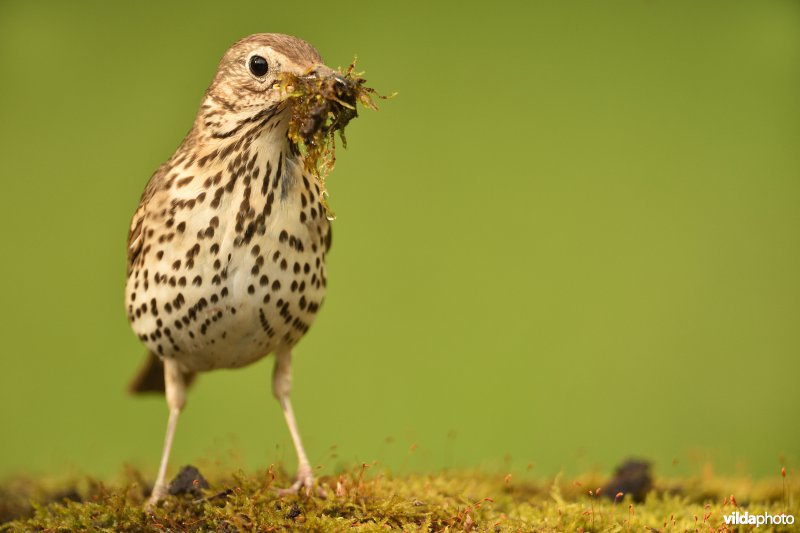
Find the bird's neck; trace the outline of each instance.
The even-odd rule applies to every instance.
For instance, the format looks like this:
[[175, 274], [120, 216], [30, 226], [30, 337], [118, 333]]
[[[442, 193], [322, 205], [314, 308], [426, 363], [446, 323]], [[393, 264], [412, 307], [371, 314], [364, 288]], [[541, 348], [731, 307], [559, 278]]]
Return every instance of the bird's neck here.
[[230, 104], [220, 101], [209, 95], [202, 104], [191, 129], [184, 141], [182, 148], [188, 150], [197, 146], [221, 150], [232, 143], [248, 143], [256, 138], [271, 144], [290, 145], [287, 135], [289, 119], [289, 111], [287, 106], [283, 104], [268, 108], [255, 109], [251, 108], [236, 109], [230, 108]]
[[269, 161], [274, 169], [282, 157], [284, 164], [297, 164], [302, 168], [302, 156], [297, 148], [288, 138], [289, 111], [285, 106], [256, 110], [236, 111], [222, 108], [213, 98], [207, 97], [200, 109], [193, 126], [174, 155], [170, 163], [173, 168], [180, 167], [206, 173], [212, 168], [232, 172], [255, 156], [256, 163], [265, 165]]
[[204, 181], [211, 180], [208, 186], [210, 193], [216, 193], [223, 185], [228, 193], [242, 187], [248, 195], [258, 189], [260, 198], [251, 198], [255, 202], [265, 198], [271, 191], [276, 204], [283, 203], [307, 189], [314, 189], [318, 196], [316, 179], [304, 171], [303, 155], [288, 138], [289, 110], [285, 107], [255, 111], [249, 114], [242, 112], [220, 111], [207, 100], [203, 105], [193, 127], [169, 163], [177, 180], [182, 176], [205, 176]]

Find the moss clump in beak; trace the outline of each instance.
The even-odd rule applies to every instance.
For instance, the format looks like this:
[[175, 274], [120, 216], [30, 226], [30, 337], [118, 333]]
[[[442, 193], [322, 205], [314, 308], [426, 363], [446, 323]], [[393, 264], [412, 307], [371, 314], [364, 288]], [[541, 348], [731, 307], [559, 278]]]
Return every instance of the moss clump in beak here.
[[279, 83], [279, 89], [285, 93], [290, 105], [290, 115], [288, 137], [304, 156], [305, 169], [316, 177], [322, 192], [322, 202], [325, 207], [328, 218], [332, 220], [334, 216], [328, 206], [326, 196], [325, 179], [335, 165], [335, 135], [338, 131], [343, 147], [346, 147], [345, 128], [351, 120], [358, 116], [357, 108], [358, 104], [371, 109], [377, 109], [373, 98], [385, 99], [389, 97], [379, 95], [373, 88], [367, 87], [361, 73], [354, 72], [355, 60], [345, 72], [326, 69], [315, 71], [303, 76], [291, 74], [283, 74]]

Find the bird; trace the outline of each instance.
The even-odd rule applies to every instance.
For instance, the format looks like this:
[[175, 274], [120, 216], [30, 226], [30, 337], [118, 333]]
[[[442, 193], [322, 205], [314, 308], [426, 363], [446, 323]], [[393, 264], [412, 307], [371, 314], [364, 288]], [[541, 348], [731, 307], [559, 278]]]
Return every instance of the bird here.
[[146, 505], [152, 507], [167, 495], [166, 473], [179, 416], [186, 403], [187, 389], [199, 372], [247, 366], [273, 353], [272, 391], [282, 410], [298, 458], [295, 482], [283, 492], [311, 491], [315, 481], [290, 400], [292, 349], [310, 328], [324, 300], [327, 283], [325, 261], [333, 240], [324, 187], [304, 163], [304, 153], [287, 135], [292, 105], [281, 85], [281, 75], [290, 75], [344, 83], [339, 71], [327, 67], [314, 47], [300, 38], [278, 33], [259, 33], [238, 40], [224, 53], [188, 134], [172, 156], [151, 176], [132, 218], [128, 238], [125, 298], [128, 323], [149, 352], [146, 361], [129, 386], [132, 393], [164, 392], [169, 412], [164, 444], [155, 484]]

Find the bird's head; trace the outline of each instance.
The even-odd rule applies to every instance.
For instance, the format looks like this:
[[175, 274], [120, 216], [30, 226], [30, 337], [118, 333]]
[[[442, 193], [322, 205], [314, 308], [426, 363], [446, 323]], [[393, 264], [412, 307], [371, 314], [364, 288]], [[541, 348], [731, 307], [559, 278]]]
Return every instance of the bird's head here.
[[214, 79], [207, 91], [205, 100], [199, 114], [197, 126], [210, 138], [229, 138], [262, 119], [288, 109], [292, 99], [286, 88], [286, 79], [313, 79], [336, 84], [344, 84], [344, 79], [340, 73], [326, 66], [315, 48], [301, 39], [283, 34], [265, 33], [252, 35], [237, 42], [227, 50], [220, 62]]

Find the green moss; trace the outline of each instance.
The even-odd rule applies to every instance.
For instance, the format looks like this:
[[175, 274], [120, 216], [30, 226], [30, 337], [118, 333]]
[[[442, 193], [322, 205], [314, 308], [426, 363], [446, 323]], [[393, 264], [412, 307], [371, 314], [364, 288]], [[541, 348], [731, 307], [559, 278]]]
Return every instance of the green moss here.
[[[596, 475], [587, 475], [578, 479], [518, 480], [514, 477], [473, 472], [450, 472], [433, 475], [408, 475], [396, 477], [364, 466], [320, 479], [328, 498], [276, 495], [274, 488], [289, 485], [289, 477], [284, 472], [208, 476], [211, 486], [201, 497], [172, 496], [150, 514], [143, 511], [146, 484], [138, 472], [132, 470], [107, 485], [90, 479], [75, 483], [38, 482], [31, 479], [10, 480], [1, 486], [3, 520], [21, 512], [26, 515], [0, 527], [9, 531], [47, 530], [52, 531], [97, 530], [130, 531], [200, 530], [229, 531], [266, 531], [308, 529], [326, 531], [422, 530], [491, 531], [632, 531], [655, 530], [678, 531], [738, 531], [736, 527], [725, 529], [723, 515], [735, 511], [755, 513], [791, 514], [800, 519], [800, 507], [797, 503], [798, 483], [777, 476], [772, 480], [731, 479], [706, 476], [681, 480], [659, 481], [644, 503], [633, 503], [628, 496], [614, 500], [595, 493], [603, 481]], [[759, 531], [782, 530], [762, 526]]]
[[335, 166], [335, 136], [338, 132], [344, 146], [347, 146], [344, 131], [349, 122], [358, 116], [357, 105], [376, 110], [375, 98], [385, 99], [389, 97], [379, 95], [374, 89], [366, 86], [366, 79], [362, 78], [363, 73], [355, 72], [355, 61], [343, 72], [339, 69], [337, 77], [283, 74], [280, 81], [280, 88], [289, 97], [291, 114], [289, 119], [288, 137], [304, 155], [305, 169], [316, 177], [322, 192], [322, 201], [328, 217], [333, 220], [334, 216], [327, 203], [325, 179]]

